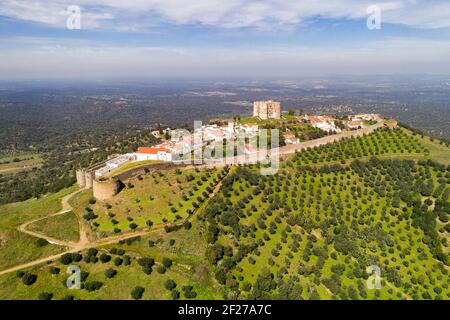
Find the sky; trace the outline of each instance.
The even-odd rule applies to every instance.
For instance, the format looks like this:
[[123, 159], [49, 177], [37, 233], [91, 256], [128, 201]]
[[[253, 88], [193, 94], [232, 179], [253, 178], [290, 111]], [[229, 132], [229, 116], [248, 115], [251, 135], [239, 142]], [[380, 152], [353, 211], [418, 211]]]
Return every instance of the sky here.
[[[268, 78], [272, 79], [330, 75], [417, 74], [450, 74], [450, 1], [444, 0], [185, 0], [0, 0], [0, 79], [47, 79], [92, 78], [96, 79], [135, 78]], [[379, 28], [373, 28], [378, 21]]]

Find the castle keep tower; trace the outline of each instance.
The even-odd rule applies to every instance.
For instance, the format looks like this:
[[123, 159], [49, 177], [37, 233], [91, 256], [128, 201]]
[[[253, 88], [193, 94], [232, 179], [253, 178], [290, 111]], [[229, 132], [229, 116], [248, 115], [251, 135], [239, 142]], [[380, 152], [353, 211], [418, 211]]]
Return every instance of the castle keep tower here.
[[255, 101], [254, 103], [253, 114], [254, 117], [258, 117], [262, 119], [270, 119], [268, 118], [280, 119], [281, 112], [281, 108], [280, 103], [272, 100], [267, 100], [269, 101]]

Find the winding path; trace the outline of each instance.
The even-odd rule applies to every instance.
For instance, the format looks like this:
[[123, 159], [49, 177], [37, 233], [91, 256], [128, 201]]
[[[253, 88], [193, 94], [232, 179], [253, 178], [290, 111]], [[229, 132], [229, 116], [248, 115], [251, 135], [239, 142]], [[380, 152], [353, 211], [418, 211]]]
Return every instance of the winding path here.
[[[61, 199], [62, 210], [56, 213], [52, 214], [36, 219], [27, 222], [18, 227], [19, 232], [20, 231], [36, 237], [45, 239], [51, 243], [69, 248], [68, 249], [58, 254], [53, 255], [41, 258], [0, 271], [0, 276], [9, 273], [17, 271], [55, 260], [67, 253], [72, 253], [82, 251], [91, 248], [117, 243], [120, 241], [146, 235], [163, 230], [167, 226], [179, 225], [191, 219], [194, 215], [190, 215], [185, 219], [177, 224], [171, 223], [161, 224], [155, 225], [149, 230], [134, 231], [93, 241], [90, 241], [87, 236], [86, 227], [81, 216], [77, 214], [79, 225], [80, 240], [77, 242], [71, 242], [54, 239], [43, 234], [27, 230], [27, 226], [37, 221], [62, 214], [66, 212], [72, 211], [73, 208], [70, 206], [69, 201], [72, 197], [87, 189], [80, 189], [68, 195], [67, 195]], [[213, 192], [208, 196], [211, 198], [218, 192], [220, 191], [223, 179], [216, 185]]]

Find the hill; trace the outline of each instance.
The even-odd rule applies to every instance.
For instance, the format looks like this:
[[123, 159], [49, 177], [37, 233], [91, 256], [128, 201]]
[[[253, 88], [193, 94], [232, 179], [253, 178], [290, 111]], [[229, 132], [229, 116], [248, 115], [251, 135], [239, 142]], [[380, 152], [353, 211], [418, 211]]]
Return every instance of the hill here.
[[[139, 287], [144, 288], [142, 299], [218, 299], [449, 299], [449, 241], [450, 150], [445, 144], [402, 128], [392, 129], [382, 128], [370, 134], [304, 150], [285, 157], [277, 174], [268, 176], [260, 174], [259, 165], [226, 167], [213, 169], [199, 168], [172, 169], [158, 173], [145, 173], [128, 181], [124, 190], [108, 202], [94, 201], [90, 191], [85, 190], [73, 195], [69, 201], [72, 211], [82, 223], [79, 227], [80, 242], [75, 244], [49, 245], [52, 250], [42, 251], [17, 259], [10, 244], [14, 243], [16, 249], [33, 243], [16, 242], [13, 237], [25, 237], [16, 227], [29, 220], [46, 217], [60, 210], [58, 200], [73, 190], [39, 199], [0, 207], [3, 213], [0, 217], [3, 237], [12, 240], [3, 242], [0, 248], [1, 261], [7, 261], [0, 271], [0, 299], [68, 298], [83, 299], [127, 299], [138, 298]], [[68, 265], [78, 265], [83, 273], [81, 290], [69, 290], [65, 286]], [[41, 223], [39, 231], [64, 238], [64, 231], [47, 228]], [[380, 289], [371, 289], [366, 282], [378, 284], [374, 270], [380, 273]], [[46, 264], [35, 262], [36, 257], [46, 257]], [[69, 218], [57, 222], [63, 227]], [[27, 285], [29, 278], [35, 279], [32, 284]]]

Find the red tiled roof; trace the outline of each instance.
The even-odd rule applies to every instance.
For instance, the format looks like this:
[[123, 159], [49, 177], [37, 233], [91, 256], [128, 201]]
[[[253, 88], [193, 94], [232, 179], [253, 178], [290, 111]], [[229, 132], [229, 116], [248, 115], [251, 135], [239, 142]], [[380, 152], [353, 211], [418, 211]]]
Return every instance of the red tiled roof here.
[[156, 154], [159, 152], [170, 153], [170, 150], [165, 148], [153, 147], [139, 147], [137, 151], [138, 153], [149, 154]]

